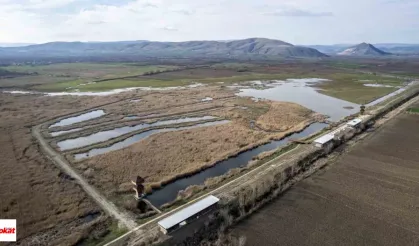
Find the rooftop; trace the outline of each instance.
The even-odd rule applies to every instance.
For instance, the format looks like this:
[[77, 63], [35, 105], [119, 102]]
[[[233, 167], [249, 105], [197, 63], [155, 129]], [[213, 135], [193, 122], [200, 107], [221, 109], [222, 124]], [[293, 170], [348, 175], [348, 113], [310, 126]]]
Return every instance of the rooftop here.
[[325, 134], [325, 135], [313, 141], [316, 143], [318, 143], [323, 144], [328, 142], [332, 140], [333, 140], [334, 136], [335, 135], [329, 134]]
[[363, 121], [361, 119], [357, 118], [355, 119], [354, 119], [348, 122], [347, 125], [351, 126], [355, 126], [361, 123]]
[[158, 222], [159, 225], [165, 229], [168, 229], [174, 226], [196, 214], [205, 209], [219, 202], [219, 200], [217, 197], [210, 195], [195, 203], [173, 214]]

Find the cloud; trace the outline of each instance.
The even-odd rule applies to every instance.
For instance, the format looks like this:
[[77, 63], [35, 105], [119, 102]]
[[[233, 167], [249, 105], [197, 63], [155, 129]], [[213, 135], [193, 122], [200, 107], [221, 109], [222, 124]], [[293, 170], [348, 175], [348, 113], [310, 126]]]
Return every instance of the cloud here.
[[179, 9], [181, 10], [173, 10], [174, 13], [177, 13], [188, 16], [194, 14], [194, 11], [183, 9]]
[[275, 16], [292, 17], [329, 17], [335, 15], [331, 12], [314, 12], [306, 11], [298, 9], [288, 9], [286, 10], [281, 10], [268, 13], [266, 14], [269, 15]]
[[99, 20], [97, 21], [88, 21], [87, 24], [94, 25], [100, 25], [105, 24], [108, 22]]
[[167, 31], [177, 31], [179, 30], [171, 26], [164, 26], [166, 27], [162, 27], [161, 29]]
[[[263, 37], [283, 40], [294, 44], [331, 43], [356, 43], [361, 41], [376, 42], [404, 42], [419, 43], [419, 22], [411, 20], [419, 20], [419, 0], [404, 0], [400, 1], [386, 0], [262, 0], [117, 0], [0, 0], [0, 22], [8, 25], [0, 25], [0, 42], [16, 42], [35, 43], [55, 41], [82, 41], [97, 40], [101, 41], [136, 40], [176, 41], [193, 40], [228, 40], [255, 37]], [[391, 4], [382, 4], [386, 1], [391, 1]]]
[[150, 3], [146, 2], [148, 3], [144, 3], [142, 6], [145, 8], [157, 8], [159, 7], [155, 4]]

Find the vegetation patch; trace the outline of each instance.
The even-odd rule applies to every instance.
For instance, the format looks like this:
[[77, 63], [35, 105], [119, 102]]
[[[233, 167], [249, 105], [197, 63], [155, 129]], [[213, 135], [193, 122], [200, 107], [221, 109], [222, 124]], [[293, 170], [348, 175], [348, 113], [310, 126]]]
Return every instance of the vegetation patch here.
[[[324, 78], [330, 79], [330, 81], [324, 82], [315, 86], [319, 88], [318, 92], [327, 95], [345, 100], [351, 102], [359, 104], [366, 104], [378, 98], [388, 94], [397, 90], [397, 86], [403, 86], [404, 81], [403, 79], [382, 77], [369, 74], [350, 74], [340, 73], [336, 74], [332, 74]], [[367, 83], [377, 83], [379, 84], [392, 86], [394, 87], [368, 87], [363, 85]]]
[[120, 228], [116, 222], [114, 222], [109, 225], [109, 227], [98, 235], [89, 235], [88, 237], [77, 243], [77, 245], [82, 246], [101, 246], [106, 244], [106, 243], [111, 241], [119, 237], [127, 232], [128, 230], [124, 228]]
[[419, 108], [409, 108], [407, 111], [411, 113], [419, 114]]

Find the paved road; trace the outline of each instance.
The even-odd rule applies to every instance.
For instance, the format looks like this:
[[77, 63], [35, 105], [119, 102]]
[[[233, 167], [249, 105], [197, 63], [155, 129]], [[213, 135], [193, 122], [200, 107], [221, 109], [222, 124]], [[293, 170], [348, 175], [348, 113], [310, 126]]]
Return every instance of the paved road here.
[[93, 187], [81, 176], [70, 165], [60, 154], [53, 150], [45, 140], [40, 132], [40, 126], [35, 126], [32, 130], [33, 136], [39, 141], [40, 145], [45, 152], [48, 158], [56, 165], [68, 175], [72, 177], [95, 202], [106, 212], [111, 216], [115, 218], [118, 222], [126, 227], [131, 230], [135, 228], [138, 224], [129, 215], [121, 211], [111, 202], [105, 197], [101, 194]]

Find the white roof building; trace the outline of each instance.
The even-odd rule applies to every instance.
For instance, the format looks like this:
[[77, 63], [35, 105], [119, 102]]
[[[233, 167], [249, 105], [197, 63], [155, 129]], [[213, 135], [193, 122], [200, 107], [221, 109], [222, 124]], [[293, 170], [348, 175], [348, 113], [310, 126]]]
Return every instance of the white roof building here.
[[355, 119], [354, 119], [348, 122], [347, 125], [354, 127], [358, 125], [362, 122], [362, 120], [358, 118], [357, 118]]
[[321, 147], [325, 144], [333, 140], [334, 139], [334, 135], [332, 134], [326, 134], [321, 137], [315, 140], [314, 141], [314, 142], [317, 147]]
[[218, 203], [220, 201], [217, 197], [210, 195], [191, 205], [169, 216], [158, 222], [158, 224], [165, 232], [170, 231], [170, 229], [178, 226], [183, 222], [192, 217], [198, 214], [202, 211]]

